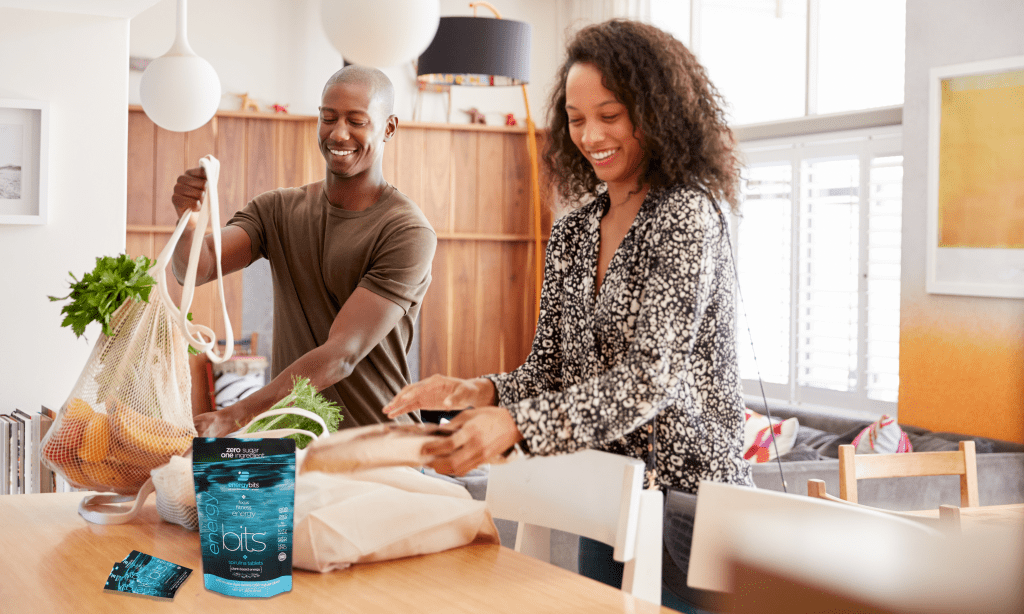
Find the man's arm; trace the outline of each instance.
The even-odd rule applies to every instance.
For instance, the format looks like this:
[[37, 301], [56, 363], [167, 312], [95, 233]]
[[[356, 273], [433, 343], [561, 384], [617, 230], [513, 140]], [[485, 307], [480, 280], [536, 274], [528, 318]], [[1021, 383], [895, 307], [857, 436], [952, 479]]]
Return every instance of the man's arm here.
[[196, 417], [195, 424], [201, 436], [215, 437], [227, 435], [244, 425], [261, 412], [267, 410], [291, 391], [294, 376], [308, 377], [317, 390], [321, 390], [349, 376], [355, 367], [398, 323], [404, 315], [404, 310], [399, 305], [359, 286], [345, 303], [332, 324], [327, 342], [304, 355], [290, 365], [267, 385], [249, 396], [222, 410], [201, 414]]

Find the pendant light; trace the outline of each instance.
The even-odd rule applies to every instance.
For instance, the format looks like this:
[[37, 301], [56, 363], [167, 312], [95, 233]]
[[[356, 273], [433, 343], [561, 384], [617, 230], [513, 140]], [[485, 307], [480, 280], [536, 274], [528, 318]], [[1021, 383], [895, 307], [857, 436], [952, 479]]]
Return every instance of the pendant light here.
[[324, 31], [332, 44], [349, 63], [378, 68], [395, 67], [414, 61], [431, 43], [437, 30], [440, 17], [440, 0], [376, 0], [372, 2], [364, 0], [322, 0], [321, 14]]
[[177, 28], [175, 40], [169, 50], [162, 56], [152, 61], [142, 75], [140, 83], [140, 100], [146, 115], [160, 127], [174, 132], [185, 132], [197, 129], [207, 123], [217, 111], [221, 98], [221, 85], [217, 73], [209, 62], [195, 54], [186, 38], [187, 13], [186, 0], [177, 0]]

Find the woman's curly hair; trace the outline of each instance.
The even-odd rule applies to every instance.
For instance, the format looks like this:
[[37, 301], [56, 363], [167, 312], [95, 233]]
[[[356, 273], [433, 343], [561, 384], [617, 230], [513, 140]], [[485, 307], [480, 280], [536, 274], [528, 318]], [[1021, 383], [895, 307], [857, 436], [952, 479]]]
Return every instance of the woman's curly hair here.
[[549, 141], [544, 156], [555, 188], [561, 196], [573, 203], [596, 194], [601, 183], [591, 165], [570, 138], [566, 106], [566, 77], [575, 63], [591, 63], [603, 74], [603, 84], [628, 110], [630, 120], [639, 133], [646, 150], [641, 177], [652, 189], [679, 184], [704, 190], [717, 199], [727, 201], [735, 207], [739, 169], [735, 140], [726, 122], [723, 98], [708, 78], [705, 69], [682, 43], [669, 34], [653, 26], [633, 21], [616, 19], [582, 28], [568, 45], [566, 59], [557, 74], [557, 84], [550, 98], [548, 113]]

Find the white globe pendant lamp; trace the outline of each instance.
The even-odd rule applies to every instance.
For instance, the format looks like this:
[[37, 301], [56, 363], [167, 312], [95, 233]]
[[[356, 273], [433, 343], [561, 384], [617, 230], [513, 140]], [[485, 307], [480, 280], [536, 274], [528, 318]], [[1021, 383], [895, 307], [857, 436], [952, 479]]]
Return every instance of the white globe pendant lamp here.
[[347, 62], [355, 64], [379, 68], [394, 67], [413, 61], [429, 46], [437, 30], [440, 19], [440, 0], [377, 0], [372, 2], [364, 0], [322, 0], [321, 14], [323, 27], [329, 40]]
[[147, 116], [159, 126], [170, 131], [185, 132], [197, 129], [207, 123], [217, 111], [222, 95], [219, 77], [210, 63], [197, 55], [191, 48], [186, 38], [187, 13], [186, 0], [177, 0], [177, 29], [175, 39], [170, 49], [162, 56], [152, 61], [142, 75], [140, 83], [140, 98], [143, 109]]

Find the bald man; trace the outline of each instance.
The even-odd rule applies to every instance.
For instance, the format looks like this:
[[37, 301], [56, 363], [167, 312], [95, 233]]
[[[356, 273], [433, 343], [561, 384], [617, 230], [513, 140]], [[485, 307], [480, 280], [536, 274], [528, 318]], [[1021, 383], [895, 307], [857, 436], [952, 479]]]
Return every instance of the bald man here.
[[[243, 269], [260, 258], [268, 259], [273, 273], [274, 305], [272, 379], [264, 388], [222, 410], [198, 415], [194, 421], [201, 436], [226, 436], [289, 394], [294, 376], [307, 377], [320, 392], [343, 407], [342, 428], [367, 425], [387, 419], [380, 409], [411, 380], [407, 357], [420, 304], [430, 281], [431, 262], [436, 248], [436, 234], [418, 207], [382, 177], [382, 155], [385, 144], [396, 133], [398, 121], [393, 112], [394, 89], [389, 79], [380, 70], [350, 65], [331, 76], [323, 90], [318, 123], [318, 144], [327, 166], [325, 180], [300, 187], [277, 189], [257, 196], [229, 220], [222, 231], [222, 267], [225, 274]], [[192, 168], [177, 179], [172, 200], [179, 216], [197, 210], [207, 183], [203, 168]], [[197, 284], [216, 278], [212, 236], [206, 235], [199, 265]], [[189, 228], [179, 243], [172, 260], [175, 277], [182, 282], [192, 236]]]

